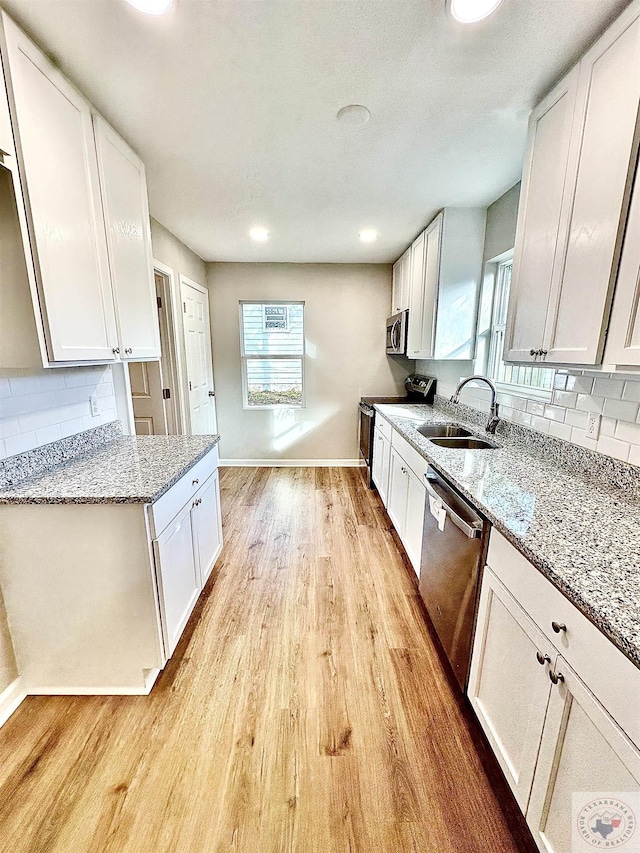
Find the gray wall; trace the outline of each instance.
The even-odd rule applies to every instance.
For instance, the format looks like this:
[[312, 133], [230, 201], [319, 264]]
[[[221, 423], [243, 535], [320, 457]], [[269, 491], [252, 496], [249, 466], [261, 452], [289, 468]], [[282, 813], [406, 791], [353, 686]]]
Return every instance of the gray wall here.
[[[224, 460], [358, 460], [358, 401], [361, 396], [404, 393], [403, 382], [413, 363], [387, 357], [385, 353], [385, 320], [390, 310], [391, 266], [354, 264], [261, 264], [216, 263], [207, 265], [218, 423], [221, 436], [220, 455]], [[271, 300], [305, 301], [305, 335], [307, 349], [305, 363], [306, 409], [243, 410], [238, 305], [240, 300]]]

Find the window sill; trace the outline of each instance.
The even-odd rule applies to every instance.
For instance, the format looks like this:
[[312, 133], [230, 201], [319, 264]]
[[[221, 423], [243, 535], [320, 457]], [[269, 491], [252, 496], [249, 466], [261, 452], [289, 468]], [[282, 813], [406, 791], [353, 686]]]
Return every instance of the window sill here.
[[276, 410], [305, 409], [307, 405], [301, 404], [298, 405], [294, 404], [279, 404], [257, 405], [250, 406], [245, 404], [243, 406], [244, 411]]

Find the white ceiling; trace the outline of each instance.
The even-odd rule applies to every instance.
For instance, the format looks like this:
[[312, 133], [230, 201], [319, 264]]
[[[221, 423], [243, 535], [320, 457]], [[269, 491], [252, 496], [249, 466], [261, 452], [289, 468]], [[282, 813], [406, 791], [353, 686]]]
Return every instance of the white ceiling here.
[[[438, 209], [446, 205], [487, 205], [519, 180], [528, 111], [626, 4], [628, 0], [507, 0], [489, 20], [471, 27], [456, 25], [446, 14], [444, 0], [179, 0], [174, 13], [159, 19], [138, 13], [121, 0], [2, 0], [5, 6], [137, 150], [146, 163], [152, 214], [205, 260], [319, 262], [388, 262], [395, 259]], [[338, 124], [335, 113], [350, 102], [369, 107], [371, 122], [360, 128]], [[255, 223], [267, 225], [273, 235], [267, 244], [252, 244], [246, 232]], [[375, 245], [360, 244], [356, 233], [363, 227], [375, 227], [381, 234]]]

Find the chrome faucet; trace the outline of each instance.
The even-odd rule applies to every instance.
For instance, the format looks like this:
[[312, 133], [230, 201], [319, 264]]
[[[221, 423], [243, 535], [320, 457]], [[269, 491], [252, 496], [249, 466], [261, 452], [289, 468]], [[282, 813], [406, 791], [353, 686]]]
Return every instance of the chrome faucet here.
[[480, 375], [473, 375], [460, 381], [454, 393], [450, 398], [450, 402], [457, 405], [459, 401], [460, 392], [467, 383], [474, 381], [481, 381], [487, 384], [491, 390], [492, 394], [491, 401], [491, 406], [488, 420], [485, 428], [488, 433], [495, 434], [499, 421], [499, 405], [496, 400], [497, 391], [493, 382], [489, 379]]

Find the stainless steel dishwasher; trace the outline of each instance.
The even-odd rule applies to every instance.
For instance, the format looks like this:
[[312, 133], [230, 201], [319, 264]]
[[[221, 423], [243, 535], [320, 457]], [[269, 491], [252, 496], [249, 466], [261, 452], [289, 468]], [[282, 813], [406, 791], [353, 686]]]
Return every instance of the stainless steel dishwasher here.
[[485, 559], [490, 523], [441, 475], [430, 466], [425, 474], [426, 488], [426, 499], [419, 587], [420, 593], [446, 655], [462, 689], [466, 687], [468, 675], [479, 587], [480, 571]]

